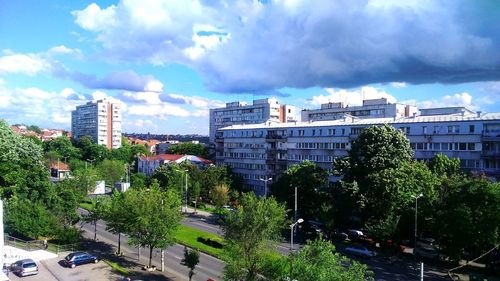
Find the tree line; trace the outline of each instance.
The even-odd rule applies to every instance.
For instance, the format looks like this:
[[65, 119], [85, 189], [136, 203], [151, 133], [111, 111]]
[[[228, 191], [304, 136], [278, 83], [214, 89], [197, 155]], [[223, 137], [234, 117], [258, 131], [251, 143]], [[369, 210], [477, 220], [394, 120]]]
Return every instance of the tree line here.
[[[353, 142], [347, 156], [335, 159], [331, 171], [323, 170], [313, 163], [306, 161], [291, 167], [271, 186], [272, 193], [280, 202], [284, 202], [289, 210], [293, 210], [294, 198], [294, 188], [298, 188], [298, 206], [300, 217], [321, 220], [331, 232], [336, 229], [364, 229], [377, 241], [384, 242], [388, 241], [397, 242], [408, 239], [413, 242], [415, 207], [418, 202], [418, 237], [436, 237], [441, 252], [455, 261], [467, 255], [476, 256], [500, 243], [500, 184], [492, 182], [483, 175], [466, 173], [460, 169], [460, 159], [451, 158], [439, 153], [428, 162], [414, 160], [409, 141], [404, 134], [389, 125], [368, 127]], [[338, 181], [330, 182], [328, 177], [336, 177]]]

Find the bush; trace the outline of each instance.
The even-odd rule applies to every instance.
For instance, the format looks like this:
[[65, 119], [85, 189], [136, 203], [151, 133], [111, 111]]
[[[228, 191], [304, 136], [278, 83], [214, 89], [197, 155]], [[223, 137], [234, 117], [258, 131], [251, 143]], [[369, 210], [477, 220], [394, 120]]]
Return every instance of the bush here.
[[212, 241], [209, 237], [208, 239], [202, 237], [198, 237], [197, 240], [199, 242], [209, 246], [212, 247], [220, 249], [224, 248], [223, 247], [223, 245], [217, 241], [213, 240]]
[[81, 235], [80, 230], [74, 227], [63, 227], [57, 231], [56, 238], [57, 241], [61, 244], [71, 244], [79, 242]]

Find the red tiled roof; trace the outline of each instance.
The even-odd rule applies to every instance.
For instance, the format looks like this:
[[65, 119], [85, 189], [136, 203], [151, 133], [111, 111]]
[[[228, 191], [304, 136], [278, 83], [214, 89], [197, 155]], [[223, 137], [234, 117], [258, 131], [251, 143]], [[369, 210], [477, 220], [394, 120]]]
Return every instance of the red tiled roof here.
[[155, 161], [162, 160], [175, 161], [185, 156], [186, 155], [172, 154], [158, 154], [160, 155], [150, 156], [140, 156], [139, 158], [142, 160]]
[[59, 163], [56, 162], [51, 164], [51, 168], [57, 169], [60, 170], [69, 170], [69, 165], [63, 162], [59, 162]]

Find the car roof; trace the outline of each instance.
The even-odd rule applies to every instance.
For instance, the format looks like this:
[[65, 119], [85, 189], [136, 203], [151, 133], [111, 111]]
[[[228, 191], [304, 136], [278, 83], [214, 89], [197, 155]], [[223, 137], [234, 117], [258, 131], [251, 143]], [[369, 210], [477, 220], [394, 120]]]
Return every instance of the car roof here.
[[16, 261], [17, 264], [19, 262], [24, 264], [25, 263], [35, 263], [35, 261], [31, 259], [24, 259]]

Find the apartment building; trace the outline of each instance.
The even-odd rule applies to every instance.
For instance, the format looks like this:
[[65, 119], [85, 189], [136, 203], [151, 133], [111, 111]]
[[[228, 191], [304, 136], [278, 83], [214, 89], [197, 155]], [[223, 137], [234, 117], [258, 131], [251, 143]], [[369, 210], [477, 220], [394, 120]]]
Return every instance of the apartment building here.
[[106, 145], [109, 149], [121, 147], [121, 140], [122, 132], [121, 125], [122, 121], [121, 108], [121, 104], [112, 103], [104, 99], [93, 102], [89, 102], [83, 105], [77, 106], [75, 110], [72, 113], [72, 137], [77, 140], [83, 136], [90, 136], [94, 142], [100, 145]]
[[344, 115], [348, 114], [360, 118], [391, 118], [408, 117], [416, 115], [418, 111], [416, 106], [402, 104], [400, 103], [391, 103], [385, 98], [364, 100], [362, 106], [352, 106], [346, 105], [342, 102], [330, 103], [322, 104], [320, 109], [306, 109], [301, 112], [301, 122], [317, 121], [334, 120], [343, 118]]
[[218, 129], [232, 125], [245, 124], [256, 124], [263, 123], [268, 121], [277, 123], [282, 122], [287, 122], [296, 121], [296, 110], [294, 106], [286, 105], [281, 105], [276, 98], [268, 98], [255, 100], [251, 105], [241, 101], [226, 103], [226, 107], [220, 108], [210, 109], [210, 126], [209, 131], [210, 142], [214, 144], [215, 138], [215, 134]]
[[388, 124], [404, 132], [409, 139], [417, 160], [428, 160], [440, 153], [456, 158], [460, 158], [462, 168], [483, 173], [494, 178], [500, 178], [500, 113], [474, 113], [462, 107], [461, 111], [450, 114], [441, 114], [444, 109], [424, 111], [438, 113], [434, 115], [417, 115], [386, 118], [360, 118], [347, 114], [333, 120], [290, 123], [280, 123], [268, 122], [260, 124], [230, 126], [218, 130], [216, 141], [216, 160], [218, 165], [227, 165], [243, 177], [246, 185], [260, 195], [264, 194], [265, 183], [262, 179], [276, 179], [290, 166], [308, 159], [324, 169], [331, 170], [333, 158], [346, 156], [352, 141], [368, 126]]

